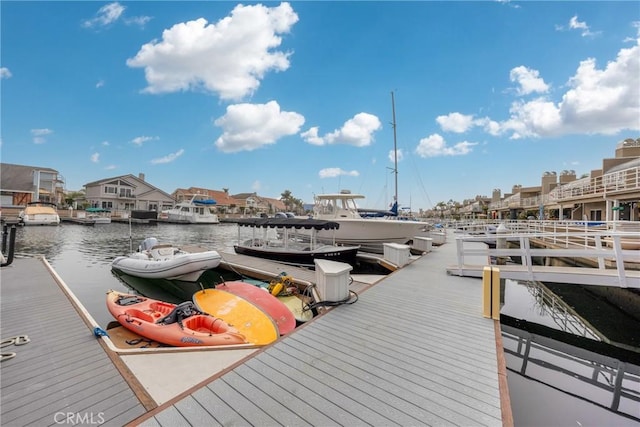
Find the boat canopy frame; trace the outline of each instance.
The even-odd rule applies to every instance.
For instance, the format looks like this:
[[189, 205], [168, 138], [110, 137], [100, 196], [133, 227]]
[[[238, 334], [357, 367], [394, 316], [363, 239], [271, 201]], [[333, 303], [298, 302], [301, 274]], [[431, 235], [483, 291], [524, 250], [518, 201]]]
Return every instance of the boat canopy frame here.
[[340, 228], [340, 223], [333, 221], [303, 218], [245, 218], [236, 220], [239, 227], [267, 228], [306, 229], [323, 230], [334, 230]]

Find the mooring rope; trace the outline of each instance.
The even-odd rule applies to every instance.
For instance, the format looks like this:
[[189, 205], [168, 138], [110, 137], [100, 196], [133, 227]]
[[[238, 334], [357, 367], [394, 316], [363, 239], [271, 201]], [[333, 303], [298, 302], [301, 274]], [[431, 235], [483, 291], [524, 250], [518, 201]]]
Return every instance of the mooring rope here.
[[[0, 344], [0, 348], [12, 345], [18, 346], [27, 344], [32, 340], [26, 335], [18, 335], [13, 337], [1, 340]], [[10, 359], [14, 358], [17, 354], [14, 352], [2, 352], [0, 356], [0, 363]]]

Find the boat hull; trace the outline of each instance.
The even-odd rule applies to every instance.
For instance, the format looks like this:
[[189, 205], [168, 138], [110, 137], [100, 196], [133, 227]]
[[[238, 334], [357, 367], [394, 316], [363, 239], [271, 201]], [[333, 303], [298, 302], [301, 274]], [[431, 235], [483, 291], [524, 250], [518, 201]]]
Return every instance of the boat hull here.
[[114, 318], [125, 328], [143, 337], [166, 345], [182, 347], [225, 346], [243, 344], [247, 344], [245, 337], [221, 319], [209, 315], [197, 314], [178, 322], [167, 324], [158, 322], [165, 316], [172, 312], [176, 305], [136, 295], [122, 293], [110, 290], [107, 294], [107, 308]]
[[272, 249], [260, 247], [253, 247], [242, 245], [234, 245], [235, 253], [272, 260], [288, 264], [309, 267], [315, 267], [314, 259], [324, 259], [347, 263], [355, 266], [357, 258], [357, 253], [360, 248], [359, 246], [337, 246], [323, 247], [316, 250], [303, 251], [303, 250]]
[[191, 224], [218, 224], [220, 219], [216, 216], [206, 216], [188, 215], [184, 215], [167, 212], [166, 215], [166, 222], [176, 223]]
[[407, 244], [416, 236], [429, 237], [428, 224], [415, 221], [410, 221], [386, 219], [349, 219], [331, 219], [341, 224], [338, 230], [318, 230], [317, 237], [319, 241], [330, 243], [334, 241], [338, 244], [349, 245], [360, 245], [363, 251], [368, 252], [383, 253], [383, 243], [390, 243]]
[[217, 251], [206, 251], [204, 252], [190, 253], [163, 260], [143, 259], [132, 256], [123, 256], [115, 258], [112, 263], [112, 268], [129, 275], [143, 278], [156, 279], [183, 280], [181, 281], [193, 282], [197, 281], [206, 270], [217, 268], [220, 263], [221, 257]]

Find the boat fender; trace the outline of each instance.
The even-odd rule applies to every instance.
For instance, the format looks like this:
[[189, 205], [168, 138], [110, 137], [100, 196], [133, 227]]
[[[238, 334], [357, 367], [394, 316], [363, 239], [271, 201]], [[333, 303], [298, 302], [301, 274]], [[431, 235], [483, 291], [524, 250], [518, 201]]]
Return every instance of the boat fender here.
[[271, 292], [272, 295], [276, 296], [282, 291], [284, 287], [283, 283], [279, 282], [280, 283], [275, 284], [272, 289]]

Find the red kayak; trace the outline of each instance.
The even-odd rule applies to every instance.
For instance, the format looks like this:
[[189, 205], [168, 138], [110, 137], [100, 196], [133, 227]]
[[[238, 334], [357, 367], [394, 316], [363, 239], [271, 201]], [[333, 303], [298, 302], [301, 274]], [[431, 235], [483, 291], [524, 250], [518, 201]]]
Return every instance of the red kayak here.
[[245, 337], [234, 328], [221, 319], [201, 312], [196, 309], [192, 302], [187, 302], [177, 305], [132, 294], [126, 294], [111, 290], [107, 294], [107, 307], [109, 311], [120, 324], [127, 329], [145, 338], [164, 344], [174, 346], [215, 346], [241, 344], [247, 344]]

